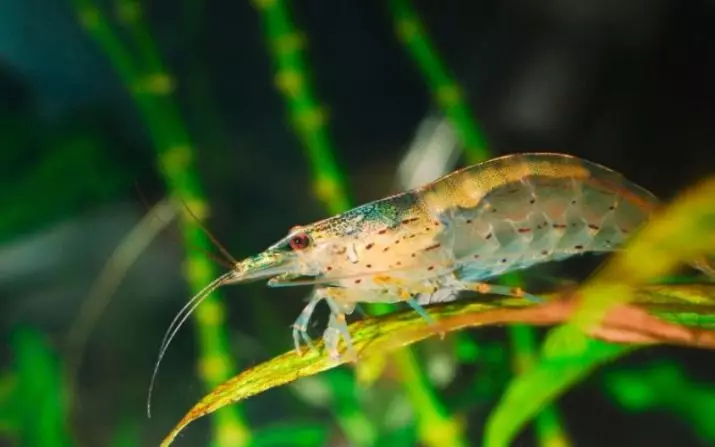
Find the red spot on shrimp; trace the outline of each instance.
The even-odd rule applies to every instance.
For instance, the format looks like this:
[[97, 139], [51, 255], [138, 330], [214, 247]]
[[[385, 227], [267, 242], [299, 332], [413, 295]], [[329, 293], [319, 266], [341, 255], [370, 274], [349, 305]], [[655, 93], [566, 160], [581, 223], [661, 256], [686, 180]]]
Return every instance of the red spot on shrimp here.
[[378, 234], [383, 235], [387, 232], [387, 229], [381, 229], [383, 230], [379, 230], [378, 233]]
[[593, 224], [589, 224], [588, 227], [593, 230], [597, 230], [596, 231], [600, 229], [601, 228], [597, 225]]
[[360, 284], [362, 280], [361, 279], [357, 279], [353, 282], [356, 284]]
[[429, 266], [427, 270], [431, 271], [434, 270], [434, 266]]
[[567, 225], [563, 224], [557, 224], [555, 223], [551, 226], [555, 229], [563, 229], [567, 228]]
[[520, 233], [526, 233], [531, 232], [531, 228], [519, 228], [517, 231]]
[[431, 246], [425, 248], [424, 251], [428, 251], [436, 249], [442, 246], [440, 245], [442, 244], [438, 243]]
[[418, 221], [420, 219], [417, 217], [413, 217], [415, 218], [408, 218], [401, 221], [402, 224], [407, 224]]
[[374, 245], [374, 243], [368, 243], [365, 247], [366, 250], [370, 250]]

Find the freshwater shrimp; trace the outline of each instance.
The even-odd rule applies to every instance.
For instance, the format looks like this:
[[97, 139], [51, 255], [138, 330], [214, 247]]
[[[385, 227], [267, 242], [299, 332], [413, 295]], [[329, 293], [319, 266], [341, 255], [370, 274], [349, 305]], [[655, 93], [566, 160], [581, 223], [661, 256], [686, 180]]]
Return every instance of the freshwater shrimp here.
[[359, 206], [341, 214], [310, 224], [293, 227], [287, 235], [261, 253], [236, 263], [234, 268], [217, 279], [192, 299], [177, 315], [162, 343], [160, 359], [177, 330], [197, 305], [212, 291], [221, 285], [269, 278], [268, 285], [272, 287], [314, 284], [311, 298], [293, 325], [293, 342], [299, 354], [303, 342], [312, 346], [307, 327], [316, 306], [324, 300], [330, 308], [329, 321], [323, 335], [326, 349], [333, 359], [339, 358], [338, 342], [343, 337], [349, 355], [355, 356], [346, 320], [359, 303], [407, 303], [428, 322], [433, 322], [422, 306], [433, 302], [452, 300], [461, 290], [521, 297], [539, 302], [539, 298], [519, 289], [485, 282], [505, 273], [585, 253], [603, 253], [615, 250], [639, 227], [648, 220], [660, 203], [656, 196], [608, 168], [570, 155], [554, 153], [523, 153], [503, 156], [461, 169], [420, 187]]

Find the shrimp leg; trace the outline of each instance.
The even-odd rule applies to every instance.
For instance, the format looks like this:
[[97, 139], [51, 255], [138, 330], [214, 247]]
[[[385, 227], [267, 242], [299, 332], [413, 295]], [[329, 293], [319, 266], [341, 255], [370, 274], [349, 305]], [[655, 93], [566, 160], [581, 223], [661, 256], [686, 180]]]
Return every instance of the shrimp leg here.
[[338, 301], [333, 298], [325, 298], [331, 311], [327, 327], [324, 332], [323, 338], [325, 346], [332, 360], [338, 360], [340, 356], [338, 345], [341, 336], [346, 343], [348, 356], [353, 360], [357, 360], [357, 354], [352, 343], [352, 340], [346, 322], [346, 316], [352, 313], [355, 308], [355, 304]]
[[418, 302], [415, 298], [408, 298], [406, 301], [408, 305], [422, 317], [428, 324], [433, 325], [436, 323], [435, 321]]
[[293, 325], [293, 338], [296, 352], [302, 356], [301, 341], [305, 342], [310, 348], [313, 348], [313, 343], [307, 331], [307, 327], [315, 308], [322, 300], [326, 298], [324, 294], [320, 292], [323, 290], [318, 288], [312, 295], [309, 302], [303, 309]]

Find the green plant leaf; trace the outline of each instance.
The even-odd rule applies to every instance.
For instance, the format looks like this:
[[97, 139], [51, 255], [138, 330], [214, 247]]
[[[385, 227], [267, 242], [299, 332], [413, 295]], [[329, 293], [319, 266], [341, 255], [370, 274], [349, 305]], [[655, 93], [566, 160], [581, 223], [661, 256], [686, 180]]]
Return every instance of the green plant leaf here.
[[[349, 328], [360, 361], [373, 355], [382, 355], [441, 333], [449, 333], [472, 327], [515, 323], [554, 324], [565, 315], [544, 316], [544, 306], [536, 307], [528, 300], [482, 295], [479, 301], [466, 300], [453, 303], [431, 306], [427, 310], [436, 321], [436, 325], [430, 326], [415, 312], [407, 310], [352, 323]], [[182, 429], [194, 420], [224, 407], [255, 395], [272, 388], [287, 384], [302, 378], [320, 373], [346, 363], [347, 359], [332, 362], [324, 351], [322, 341], [317, 341], [314, 349], [300, 356], [292, 350], [243, 372], [223, 383], [206, 396], [191, 409], [164, 440], [161, 446], [168, 446]], [[670, 317], [676, 318], [677, 312], [694, 313], [712, 311], [713, 298], [715, 294], [715, 285], [660, 285], [638, 288], [635, 303], [646, 308], [667, 306]], [[579, 363], [584, 356], [573, 353], [570, 362]], [[712, 333], [710, 338], [700, 338], [709, 342], [710, 347], [715, 346], [715, 340]], [[577, 333], [576, 338], [581, 337], [585, 339], [585, 346], [590, 348], [592, 341]], [[546, 299], [555, 299], [559, 294], [544, 295]], [[595, 356], [601, 351], [587, 351]]]
[[68, 414], [63, 385], [63, 374], [57, 356], [41, 334], [33, 329], [22, 328], [15, 331], [12, 336], [12, 343], [15, 360], [15, 370], [17, 377], [17, 392], [23, 398], [15, 400], [15, 410], [20, 420], [19, 434], [22, 445], [54, 447], [65, 447], [73, 445], [68, 426]]
[[484, 447], [497, 447], [508, 446], [513, 438], [531, 418], [538, 414], [542, 407], [553, 401], [574, 384], [585, 377], [596, 368], [614, 360], [636, 349], [636, 346], [613, 344], [587, 337], [583, 332], [562, 326], [552, 330], [554, 331], [569, 330], [572, 342], [581, 348], [577, 350], [562, 351], [556, 350], [548, 355], [543, 355], [540, 362], [527, 372], [513, 379], [495, 411], [491, 414], [487, 423]]
[[17, 390], [17, 377], [11, 371], [5, 371], [0, 376], [0, 433], [14, 433], [18, 430], [19, 418], [15, 406], [19, 398]]

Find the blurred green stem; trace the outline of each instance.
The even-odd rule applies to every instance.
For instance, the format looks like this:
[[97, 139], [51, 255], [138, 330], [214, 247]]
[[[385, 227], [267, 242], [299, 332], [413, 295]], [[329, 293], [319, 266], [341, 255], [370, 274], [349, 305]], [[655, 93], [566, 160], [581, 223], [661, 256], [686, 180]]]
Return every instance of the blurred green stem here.
[[[280, 1], [259, 0], [254, 3], [262, 18], [267, 41], [276, 65], [275, 84], [288, 104], [291, 120], [295, 133], [299, 136], [307, 158], [315, 161], [312, 165], [313, 186], [315, 195], [326, 204], [331, 212], [349, 207], [349, 201], [341, 174], [334, 159], [329, 137], [324, 126], [325, 114], [318, 104], [307, 79], [307, 68], [300, 51], [304, 43], [304, 38], [292, 27], [286, 6]], [[334, 388], [333, 384], [345, 382], [344, 377], [328, 377], [325, 382], [331, 389], [332, 396], [342, 395], [341, 409], [351, 409], [344, 412], [334, 406], [335, 415], [347, 438], [356, 445], [361, 446], [373, 445], [377, 435], [372, 430], [372, 426], [362, 413], [352, 410], [360, 405], [351, 393], [341, 393]], [[331, 374], [344, 374], [336, 371]]]
[[[181, 198], [200, 219], [208, 216], [208, 204], [195, 168], [195, 149], [186, 129], [173, 96], [174, 80], [168, 72], [144, 21], [139, 3], [133, 0], [122, 0], [118, 3], [119, 17], [137, 46], [138, 57], [134, 55], [113, 29], [107, 17], [92, 0], [73, 0], [80, 23], [97, 42], [114, 65], [140, 112], [156, 150], [159, 168], [172, 195]], [[215, 292], [196, 309], [194, 316], [198, 332], [199, 356], [199, 375], [207, 389], [211, 390], [231, 376], [233, 368], [224, 321], [225, 311], [218, 294]], [[231, 406], [216, 414], [214, 428], [214, 446], [237, 446], [246, 444], [250, 438], [250, 432], [244, 420], [239, 406]], [[204, 258], [187, 252], [185, 268], [190, 288], [197, 292], [217, 276], [212, 264]], [[211, 246], [210, 240], [185, 211], [181, 216], [181, 230], [185, 247], [195, 246], [208, 250]]]
[[[529, 370], [536, 364], [538, 347], [535, 330], [529, 326], [518, 324], [509, 327], [509, 333], [511, 344], [515, 352], [512, 357], [513, 365], [513, 370], [517, 375]], [[543, 408], [539, 415], [535, 420], [535, 425], [536, 435], [540, 446], [545, 447], [567, 447], [571, 445], [568, 436], [562, 426], [559, 414], [555, 406], [548, 406]]]
[[394, 24], [397, 35], [419, 68], [431, 91], [433, 100], [437, 103], [459, 136], [469, 163], [474, 163], [488, 159], [490, 156], [485, 139], [466, 102], [461, 88], [449, 73], [425, 30], [421, 21], [409, 0], [389, 0], [388, 5], [393, 16]]
[[26, 446], [65, 447], [76, 445], [76, 440], [71, 432], [67, 393], [61, 360], [45, 336], [36, 329], [24, 326], [15, 329], [9, 339], [13, 352], [13, 364], [16, 380], [13, 392], [8, 397], [15, 400], [8, 407], [14, 419], [18, 445]]
[[[342, 174], [336, 160], [326, 125], [326, 114], [318, 102], [309, 78], [309, 72], [303, 51], [305, 39], [292, 23], [286, 2], [282, 0], [255, 0], [254, 4], [260, 13], [276, 72], [275, 82], [288, 107], [292, 124], [301, 141], [306, 157], [311, 162], [314, 192], [331, 214], [337, 214], [351, 208], [351, 204]], [[395, 353], [394, 358], [402, 379], [402, 383], [417, 412], [420, 437], [425, 444], [431, 446], [456, 446], [465, 444], [461, 438], [460, 430], [442, 406], [411, 351], [407, 349]], [[377, 305], [369, 307], [378, 313], [383, 313], [390, 307]]]
[[[428, 85], [434, 99], [455, 130], [461, 141], [468, 163], [477, 163], [487, 160], [492, 156], [486, 144], [486, 140], [465, 99], [461, 88], [449, 73], [429, 37], [421, 20], [409, 0], [389, 0], [388, 4], [392, 14], [396, 33], [420, 70]], [[515, 373], [519, 374], [531, 367], [537, 356], [536, 336], [532, 328], [524, 326], [509, 327], [510, 338], [515, 352], [514, 357]], [[569, 446], [569, 441], [559, 421], [557, 410], [553, 407], [546, 407], [536, 419], [537, 437], [541, 446], [556, 447]], [[516, 285], [523, 283], [517, 274], [508, 275], [504, 280]]]
[[291, 21], [286, 3], [282, 0], [254, 0], [254, 5], [260, 13], [275, 68], [275, 85], [282, 95], [287, 104], [292, 125], [301, 142], [301, 146], [305, 151], [305, 157], [311, 161], [314, 193], [327, 207], [329, 212], [334, 214], [348, 209], [350, 205], [347, 189], [334, 155], [330, 139], [325, 124], [327, 117], [325, 111], [318, 102], [309, 78], [309, 71], [302, 52], [306, 39], [295, 27]]

